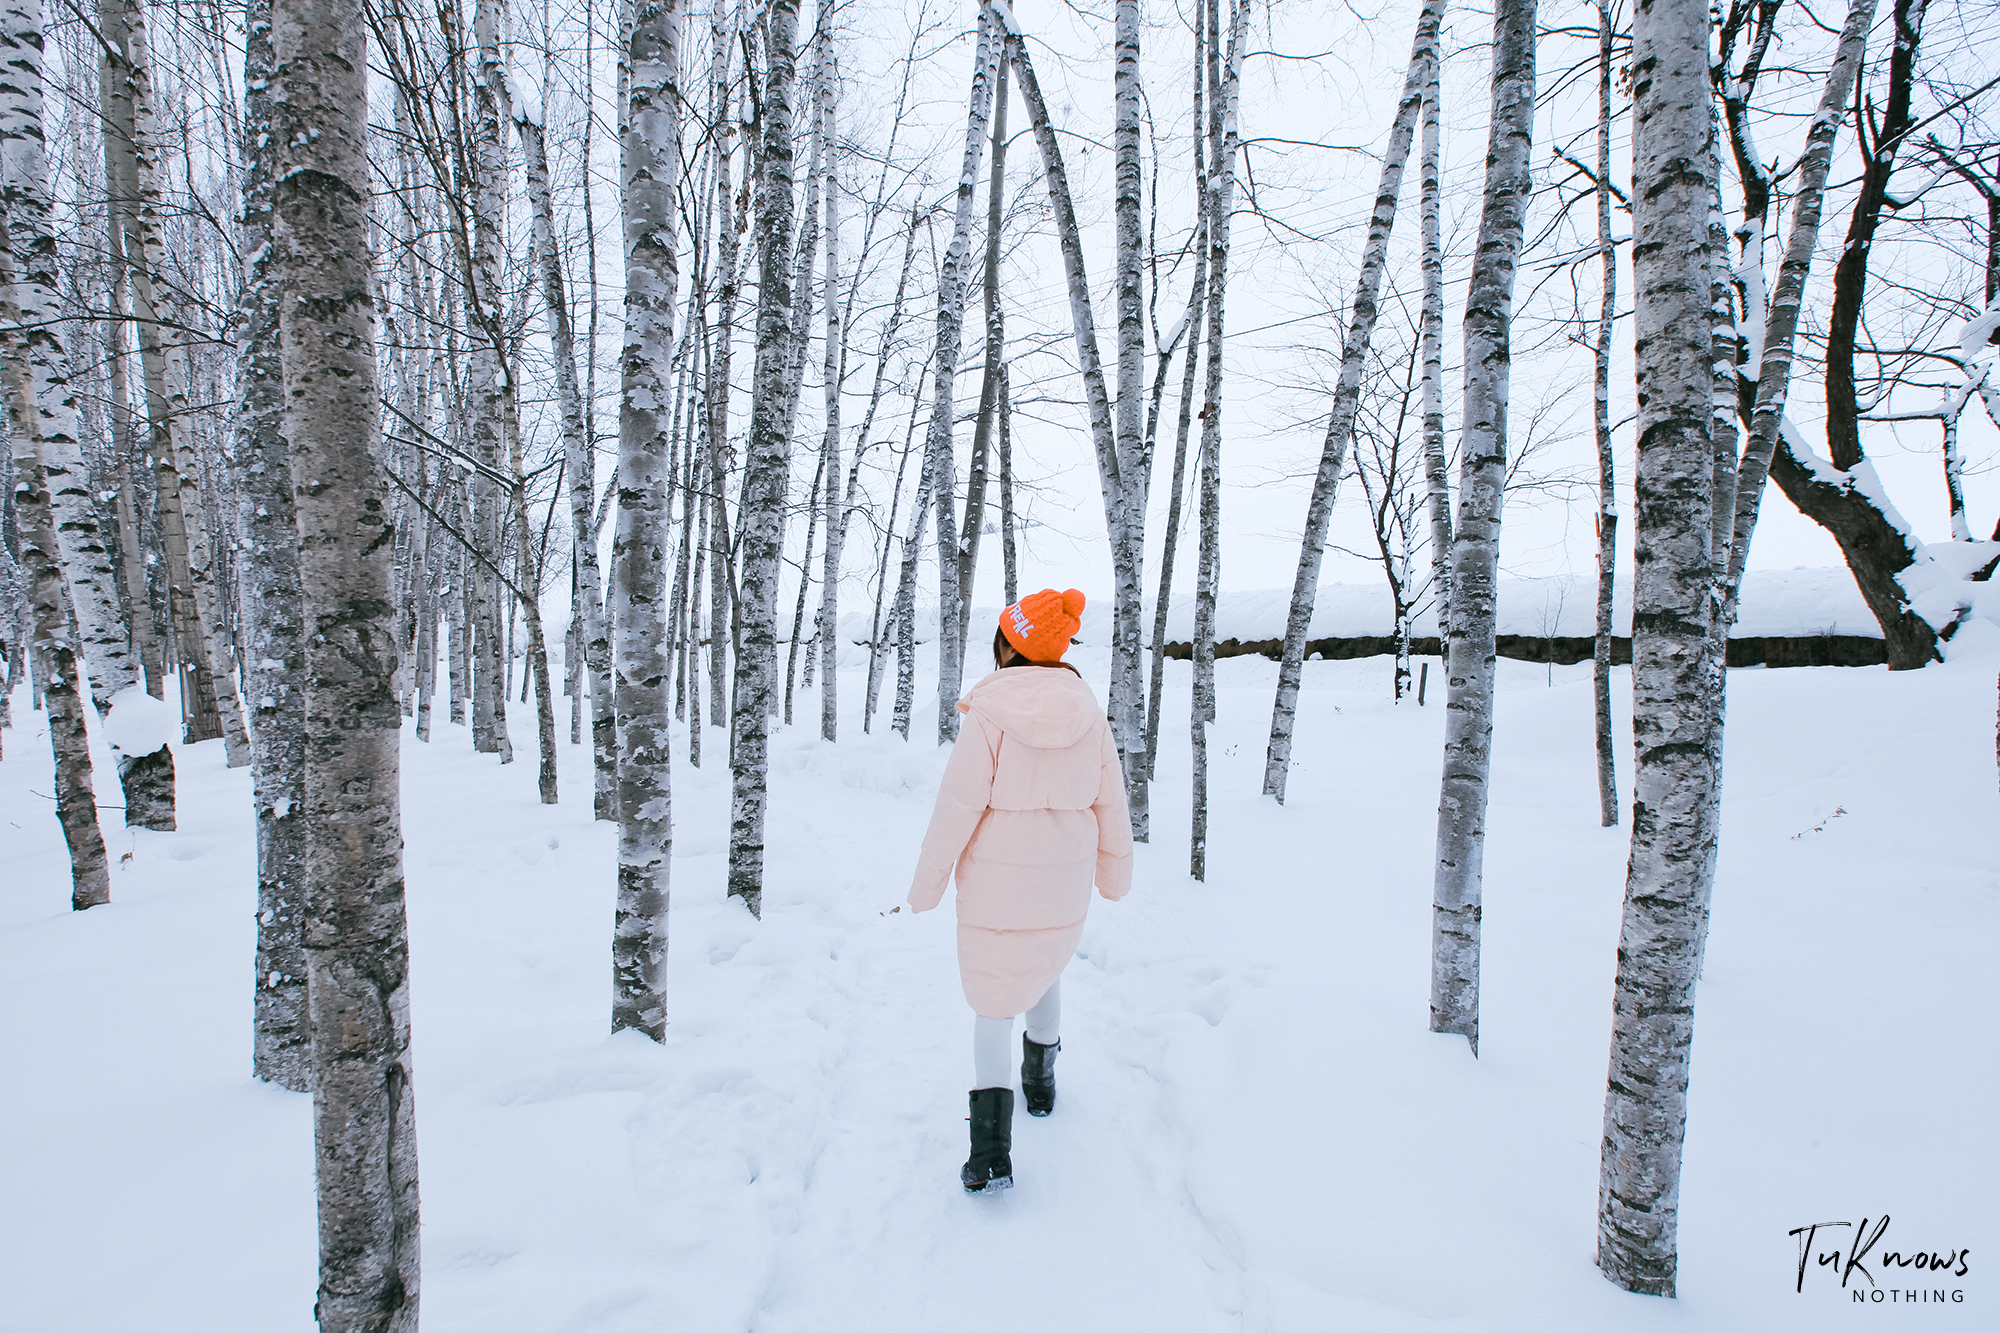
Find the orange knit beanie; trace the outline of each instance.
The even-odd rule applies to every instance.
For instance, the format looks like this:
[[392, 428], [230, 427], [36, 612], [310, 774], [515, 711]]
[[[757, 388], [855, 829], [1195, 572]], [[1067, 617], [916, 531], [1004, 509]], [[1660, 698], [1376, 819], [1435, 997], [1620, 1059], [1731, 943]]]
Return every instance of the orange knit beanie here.
[[1000, 627], [1007, 640], [1029, 661], [1054, 663], [1061, 660], [1080, 624], [1080, 617], [1085, 605], [1085, 594], [1073, 588], [1059, 593], [1051, 588], [1027, 595], [1001, 613]]

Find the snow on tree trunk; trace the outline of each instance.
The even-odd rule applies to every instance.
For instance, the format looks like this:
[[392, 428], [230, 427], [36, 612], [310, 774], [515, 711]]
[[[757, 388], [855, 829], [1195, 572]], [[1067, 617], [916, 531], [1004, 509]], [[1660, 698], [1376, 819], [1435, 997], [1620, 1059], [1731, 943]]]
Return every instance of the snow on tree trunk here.
[[286, 409], [284, 428], [295, 478], [304, 620], [306, 925], [320, 1235], [319, 1327], [329, 1333], [415, 1333], [419, 1298], [419, 1212], [399, 786], [400, 711], [393, 689], [396, 661], [389, 493], [382, 462], [368, 239], [367, 30], [357, 0], [315, 0], [273, 7], [273, 233]]
[[303, 781], [305, 729], [301, 706], [304, 658], [298, 529], [295, 525], [291, 453], [285, 434], [283, 362], [279, 342], [279, 277], [271, 269], [274, 58], [270, 0], [252, 0], [245, 22], [242, 238], [250, 259], [240, 301], [236, 446], [241, 473], [239, 534], [245, 547], [244, 632], [257, 846], [258, 896], [253, 1063], [255, 1075], [293, 1091], [309, 1091], [311, 1066], [302, 931], [305, 907]]
[[1283, 803], [1305, 650], [1334, 503], [1354, 431], [1362, 377], [1378, 309], [1378, 295], [1407, 159], [1427, 87], [1438, 59], [1438, 36], [1445, 0], [1427, 0], [1420, 14], [1402, 97], [1391, 130], [1363, 251], [1333, 404], [1307, 514], [1305, 531], [1287, 620], [1263, 786], [1264, 793]]
[[1610, 166], [1614, 29], [1609, 0], [1598, 0], [1599, 32], [1596, 210], [1601, 271], [1601, 304], [1594, 345], [1594, 430], [1598, 462], [1598, 575], [1593, 663], [1594, 728], [1601, 827], [1614, 827], [1619, 821], [1610, 686], [1616, 539], [1618, 520], [1609, 397], [1609, 382], [1616, 293], [1616, 254], [1611, 225]]
[[1460, 1034], [1477, 1054], [1482, 863], [1492, 738], [1498, 547], [1505, 473], [1511, 313], [1516, 267], [1532, 182], [1529, 158], [1535, 81], [1535, 0], [1503, 0], [1495, 12], [1489, 143], [1481, 225], [1464, 319], [1465, 365], [1459, 513], [1454, 537], [1446, 730], [1435, 861], [1430, 1030]]
[[1708, 9], [1700, 0], [1652, 0], [1640, 4], [1633, 18], [1633, 200], [1638, 454], [1633, 655], [1637, 787], [1618, 961], [1600, 1179], [1598, 1265], [1610, 1281], [1639, 1294], [1673, 1296], [1679, 1179], [1699, 942], [1715, 826], [1711, 811], [1720, 755], [1708, 705], [1721, 665], [1711, 633], [1713, 574], [1710, 534], [1714, 474], [1711, 428], [1713, 338], [1709, 302], [1709, 230], [1715, 163], [1709, 144]]
[[1835, 142], [1864, 54], [1877, 0], [1852, 0], [1836, 52], [1796, 168], [1797, 186], [1792, 201], [1792, 227], [1761, 333], [1754, 402], [1736, 477], [1729, 561], [1722, 588], [1725, 629], [1734, 622], [1741, 581], [1763, 493], [1780, 440], [1803, 292], [1821, 222], [1825, 185]]
[[39, 0], [12, 0], [0, 9], [0, 47], [11, 75], [0, 91], [0, 151], [5, 160], [7, 219], [0, 229], [0, 368], [4, 370], [12, 449], [14, 515], [32, 620], [33, 648], [43, 677], [41, 705], [47, 713], [55, 772], [56, 811], [72, 860], [72, 910], [84, 910], [110, 901], [108, 862], [97, 816], [85, 710], [89, 707], [71, 629], [51, 487], [45, 475], [40, 446], [45, 431], [37, 387], [44, 374], [33, 368], [32, 340], [50, 331], [24, 329], [18, 293], [22, 286], [17, 265], [33, 261], [31, 256], [16, 256], [9, 238], [18, 188], [17, 162], [41, 140], [41, 58], [43, 23]]
[[1887, 97], [1867, 155], [1859, 193], [1833, 277], [1833, 298], [1827, 321], [1825, 379], [1829, 465], [1803, 445], [1780, 438], [1772, 473], [1795, 506], [1834, 536], [1864, 598], [1883, 629], [1890, 670], [1917, 669], [1939, 658], [1937, 630], [1914, 611], [1898, 576], [1917, 561], [1921, 544], [1891, 503], [1861, 445], [1859, 405], [1853, 372], [1869, 256], [1899, 149], [1916, 125], [1910, 102], [1926, 0], [1895, 0]]
[[953, 227], [938, 278], [938, 310], [931, 376], [932, 410], [926, 439], [925, 468], [935, 515], [939, 562], [937, 737], [940, 745], [956, 739], [958, 716], [957, 711], [966, 645], [961, 636], [962, 613], [960, 600], [972, 591], [959, 585], [961, 561], [953, 543], [957, 533], [954, 517], [955, 469], [952, 430], [955, 412], [955, 381], [963, 323], [967, 265], [977, 183], [999, 54], [993, 11], [981, 8]]
[[670, 355], [674, 341], [674, 304], [679, 284], [677, 199], [680, 146], [680, 0], [635, 0], [628, 43], [630, 73], [622, 172], [626, 288], [618, 476], [618, 514], [613, 559], [613, 638], [618, 754], [619, 869], [613, 948], [613, 1031], [631, 1027], [659, 1041], [665, 1033], [671, 826], [669, 719], [670, 650], [663, 603], [672, 514], [668, 432]]
[[615, 818], [616, 724], [612, 702], [609, 633], [602, 603], [602, 581], [591, 519], [596, 490], [594, 458], [589, 411], [578, 386], [574, 336], [561, 254], [556, 240], [543, 126], [530, 116], [521, 115], [517, 124], [524, 152], [535, 251], [541, 267], [542, 296], [549, 312], [554, 369], [569, 491], [576, 596], [580, 614], [583, 666], [588, 673], [594, 767], [594, 815], [599, 819]]
[[787, 268], [793, 241], [793, 109], [795, 58], [796, 0], [774, 0], [768, 11], [767, 69], [762, 98], [761, 190], [756, 227], [760, 259], [751, 417], [740, 513], [738, 614], [742, 633], [737, 653], [731, 753], [732, 789], [728, 892], [760, 916], [768, 769], [768, 730], [776, 677], [775, 620], [789, 463], [789, 420], [798, 385], [791, 378], [796, 343], [790, 320], [795, 295]]

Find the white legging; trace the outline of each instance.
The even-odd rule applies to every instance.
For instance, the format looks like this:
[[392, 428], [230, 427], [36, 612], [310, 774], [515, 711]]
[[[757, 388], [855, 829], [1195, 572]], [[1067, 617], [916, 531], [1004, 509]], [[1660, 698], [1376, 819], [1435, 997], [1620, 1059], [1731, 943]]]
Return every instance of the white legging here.
[[[975, 1076], [974, 1089], [1010, 1087], [1012, 1083], [1014, 1018], [992, 1018], [976, 1015], [973, 1042]], [[1026, 1031], [1028, 1038], [1044, 1046], [1058, 1041], [1061, 1002], [1059, 977], [1026, 1013]]]

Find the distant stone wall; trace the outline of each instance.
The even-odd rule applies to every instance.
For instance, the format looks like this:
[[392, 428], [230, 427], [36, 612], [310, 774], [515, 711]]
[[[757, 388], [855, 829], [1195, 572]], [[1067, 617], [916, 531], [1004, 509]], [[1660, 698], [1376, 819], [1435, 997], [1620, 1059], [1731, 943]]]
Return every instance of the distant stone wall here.
[[[1731, 637], [1727, 649], [1728, 667], [1871, 666], [1886, 664], [1885, 640], [1848, 634], [1786, 637]], [[1524, 661], [1568, 665], [1591, 660], [1595, 652], [1592, 637], [1545, 637], [1498, 635], [1498, 656]], [[1332, 660], [1394, 655], [1396, 641], [1389, 635], [1308, 640], [1306, 656]], [[1216, 643], [1217, 658], [1257, 654], [1276, 661], [1283, 645], [1280, 639], [1241, 641], [1230, 639]], [[1411, 638], [1412, 656], [1440, 657], [1439, 638], [1432, 636]], [[1612, 638], [1612, 662], [1617, 665], [1631, 664], [1631, 640], [1625, 637]], [[1177, 659], [1191, 658], [1191, 644], [1171, 641], [1164, 646], [1165, 656]]]

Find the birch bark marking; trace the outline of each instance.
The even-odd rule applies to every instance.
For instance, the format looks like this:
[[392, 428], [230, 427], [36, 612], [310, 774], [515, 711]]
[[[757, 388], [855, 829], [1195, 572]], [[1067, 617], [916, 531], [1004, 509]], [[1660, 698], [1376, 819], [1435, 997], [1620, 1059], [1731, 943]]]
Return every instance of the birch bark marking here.
[[277, 92], [272, 101], [274, 259], [278, 270], [286, 436], [292, 455], [305, 617], [306, 924], [320, 1233], [319, 1327], [332, 1333], [415, 1333], [419, 1298], [419, 1215], [399, 788], [400, 709], [395, 695], [396, 621], [392, 600], [393, 527], [381, 447], [369, 250], [366, 29], [358, 0], [290, 0], [272, 10]]
[[960, 601], [971, 590], [959, 587], [959, 554], [953, 549], [956, 532], [954, 517], [955, 466], [952, 439], [955, 404], [954, 386], [962, 332], [965, 297], [965, 278], [977, 183], [999, 52], [993, 10], [981, 7], [953, 228], [938, 279], [938, 311], [932, 373], [933, 406], [926, 439], [925, 474], [930, 481], [939, 551], [939, 682], [937, 700], [937, 743], [951, 742], [957, 735], [957, 704], [966, 646], [959, 632], [961, 617]]
[[[17, 298], [16, 259], [8, 236], [11, 219], [0, 219], [0, 328], [13, 464], [13, 505], [41, 683], [42, 705], [47, 713], [55, 772], [56, 811], [72, 860], [72, 910], [84, 910], [110, 901], [108, 863], [97, 815], [79, 660], [72, 644], [54, 507], [41, 456], [38, 394]], [[0, 86], [0, 126], [11, 184], [18, 140], [40, 137], [42, 17], [38, 0], [13, 0], [0, 11], [0, 47], [11, 75]]]
[[[512, 748], [506, 718], [503, 598], [493, 563], [499, 559], [504, 518], [499, 486], [509, 385], [506, 349], [501, 326], [505, 170], [504, 133], [499, 107], [489, 79], [475, 76], [470, 82], [475, 122], [469, 154], [471, 233], [468, 255], [463, 255], [464, 310], [472, 344], [467, 360], [469, 448], [479, 466], [471, 471], [469, 490], [473, 508], [471, 536], [479, 557], [466, 568], [472, 636], [472, 723], [475, 749], [512, 761]], [[493, 0], [480, 0], [474, 14], [474, 50], [483, 65], [494, 23]]]
[[[823, 368], [825, 416], [823, 450], [826, 460], [825, 520], [826, 529], [819, 636], [822, 662], [821, 723], [823, 740], [834, 741], [837, 736], [839, 630], [839, 585], [846, 522], [841, 493], [840, 404], [845, 349], [839, 284], [839, 194], [837, 122], [839, 74], [829, 39], [819, 82], [824, 152], [825, 343]], [[856, 448], [865, 448], [865, 437]]]
[[730, 75], [740, 10], [731, 10], [727, 20], [720, 0], [713, 5], [711, 27], [713, 66], [712, 114], [716, 137], [717, 307], [712, 360], [706, 379], [710, 500], [708, 565], [711, 593], [709, 639], [709, 724], [727, 725], [727, 652], [724, 629], [729, 623], [732, 600], [729, 526], [725, 496], [730, 454], [728, 415], [735, 309], [739, 288], [739, 228], [733, 184], [733, 139], [736, 128]]
[[1495, 579], [1504, 484], [1512, 295], [1532, 179], [1529, 161], [1535, 81], [1534, 46], [1536, 0], [1503, 0], [1495, 12], [1490, 126], [1482, 219], [1464, 323], [1465, 365], [1460, 501], [1454, 545], [1446, 728], [1434, 881], [1431, 1031], [1462, 1034], [1477, 1054], [1482, 859], [1490, 766], [1496, 623]]
[[789, 462], [788, 417], [796, 386], [786, 384], [795, 347], [790, 322], [794, 297], [787, 268], [793, 241], [793, 163], [792, 128], [797, 0], [774, 0], [768, 12], [767, 74], [762, 102], [761, 189], [757, 222], [759, 277], [751, 419], [739, 517], [741, 522], [738, 601], [741, 636], [735, 668], [731, 742], [732, 797], [728, 893], [742, 898], [753, 915], [761, 915], [764, 827], [767, 799], [769, 714], [776, 695], [776, 602]]
[[1806, 147], [1796, 168], [1800, 183], [1794, 196], [1792, 226], [1764, 325], [1750, 426], [1737, 470], [1729, 562], [1723, 588], [1724, 633], [1734, 623], [1737, 596], [1764, 489], [1781, 433], [1803, 291], [1821, 223], [1825, 184], [1835, 143], [1864, 54], [1877, 0], [1851, 0], [1833, 63], [1808, 132]]
[[1708, 705], [1720, 665], [1710, 633], [1713, 581], [1710, 535], [1713, 484], [1708, 229], [1715, 166], [1709, 150], [1708, 9], [1700, 0], [1640, 0], [1633, 24], [1635, 365], [1638, 388], [1637, 546], [1633, 636], [1637, 783], [1625, 903], [1620, 937], [1600, 1179], [1598, 1265], [1608, 1279], [1637, 1294], [1674, 1295], [1678, 1193], [1699, 936], [1714, 825], [1708, 814], [1718, 773]]
[[958, 545], [958, 586], [961, 591], [957, 632], [961, 646], [966, 643], [983, 521], [995, 423], [998, 413], [999, 383], [1004, 364], [1005, 309], [999, 295], [1000, 263], [1004, 226], [1008, 70], [1004, 61], [997, 66], [991, 116], [989, 180], [984, 254], [983, 293], [985, 324], [984, 356], [979, 403], [972, 444], [964, 520]]
[[1440, 633], [1441, 666], [1449, 672], [1448, 639], [1444, 632], [1449, 623], [1452, 596], [1451, 571], [1452, 529], [1449, 480], [1445, 444], [1442, 355], [1444, 270], [1441, 239], [1441, 165], [1439, 121], [1441, 59], [1431, 64], [1424, 94], [1420, 180], [1420, 220], [1422, 255], [1422, 292], [1419, 333], [1423, 365], [1422, 400], [1425, 473], [1432, 546], [1432, 602]]
[[1199, 455], [1201, 503], [1192, 651], [1193, 679], [1191, 691], [1192, 809], [1190, 847], [1190, 875], [1205, 882], [1207, 827], [1207, 726], [1216, 719], [1214, 675], [1215, 614], [1220, 572], [1220, 479], [1222, 359], [1230, 216], [1233, 209], [1234, 163], [1238, 147], [1237, 112], [1241, 54], [1247, 29], [1249, 0], [1236, 0], [1226, 56], [1218, 69], [1220, 0], [1209, 0], [1206, 62], [1210, 87], [1208, 156], [1211, 173], [1205, 239], [1208, 246], [1207, 337], [1204, 400]]
[[1614, 35], [1610, 0], [1597, 0], [1599, 27], [1598, 108], [1596, 206], [1601, 270], [1601, 302], [1594, 346], [1593, 421], [1598, 460], [1598, 576], [1593, 673], [1594, 726], [1601, 827], [1614, 827], [1619, 821], [1610, 691], [1615, 575], [1616, 534], [1618, 522], [1609, 399], [1609, 377], [1616, 294], [1616, 256], [1611, 227], [1610, 155]]
[[618, 747], [619, 870], [613, 942], [613, 1030], [632, 1028], [661, 1041], [667, 1020], [665, 986], [672, 828], [669, 738], [671, 655], [663, 602], [671, 537], [671, 481], [669, 469], [670, 358], [674, 335], [674, 303], [679, 284], [676, 194], [680, 152], [680, 0], [635, 0], [627, 47], [631, 71], [622, 165], [626, 291], [618, 475], [618, 511], [613, 560], [613, 637]]
[[[554, 715], [545, 639], [540, 610], [541, 581], [526, 493], [526, 472], [518, 420], [518, 398], [509, 369], [506, 379], [503, 421], [512, 484], [509, 493], [515, 536], [515, 579], [524, 595], [519, 600], [527, 635], [527, 668], [534, 676], [537, 717], [539, 795], [543, 804], [558, 803], [558, 782]], [[505, 8], [496, 13], [482, 3], [479, 38], [485, 85], [502, 120], [515, 121], [499, 31]], [[511, 745], [502, 752], [511, 757]]]
[[[212, 707], [214, 730], [203, 733], [224, 738], [227, 767], [247, 767], [251, 762], [226, 616], [227, 594], [220, 557], [210, 543], [200, 481], [201, 461], [190, 425], [193, 415], [188, 361], [182, 333], [155, 325], [160, 410], [165, 416], [164, 442], [172, 449], [179, 515], [182, 523], [193, 618], [187, 628], [196, 638], [181, 649], [183, 656], [195, 660], [206, 677], [197, 683], [198, 706], [206, 713]], [[132, 6], [128, 48], [133, 78], [134, 161], [138, 191], [137, 217], [151, 312], [155, 320], [165, 316], [157, 301], [168, 288], [164, 201], [159, 156], [164, 137], [159, 130], [148, 30], [137, 4]]]
[[588, 674], [594, 768], [594, 814], [599, 820], [615, 817], [616, 742], [609, 637], [602, 601], [602, 580], [591, 518], [596, 489], [590, 409], [582, 397], [577, 378], [574, 333], [561, 254], [556, 241], [543, 126], [517, 108], [517, 123], [524, 154], [535, 250], [540, 263], [543, 298], [550, 314], [552, 349], [570, 500], [575, 592], [580, 607], [584, 667]]
[[1262, 791], [1283, 803], [1305, 651], [1332, 513], [1353, 433], [1360, 397], [1360, 383], [1377, 314], [1379, 290], [1408, 156], [1431, 71], [1438, 59], [1438, 35], [1446, 0], [1427, 0], [1420, 14], [1402, 96], [1385, 151], [1377, 194], [1364, 246], [1332, 409], [1311, 496], [1280, 661], [1280, 670]]
[[304, 652], [299, 540], [295, 517], [290, 452], [284, 432], [285, 402], [280, 336], [279, 281], [271, 266], [274, 133], [272, 0], [251, 0], [245, 16], [242, 243], [250, 261], [239, 305], [237, 449], [241, 471], [240, 530], [245, 547], [244, 631], [257, 848], [258, 895], [253, 1068], [258, 1077], [293, 1091], [310, 1090], [311, 1057], [306, 1008], [307, 969], [301, 932], [305, 909], [303, 770], [306, 735], [300, 696]]
[[1122, 762], [1135, 841], [1149, 841], [1149, 771], [1146, 756], [1146, 698], [1142, 680], [1144, 535], [1151, 461], [1143, 440], [1145, 315], [1141, 153], [1140, 6], [1138, 0], [1118, 0], [1114, 14], [1114, 238], [1117, 364], [1114, 423], [1118, 462], [1118, 518], [1111, 532], [1114, 594], [1110, 702], [1111, 721]]
[[186, 523], [173, 438], [174, 420], [167, 403], [167, 364], [155, 299], [153, 251], [159, 247], [156, 215], [142, 207], [138, 110], [144, 80], [134, 57], [143, 54], [143, 44], [134, 40], [140, 17], [134, 0], [99, 0], [98, 25], [107, 47], [100, 65], [107, 186], [113, 229], [119, 232], [140, 359], [154, 481], [167, 604], [175, 656], [181, 670], [185, 741], [193, 743], [221, 735], [214, 685], [194, 599]]
[[[76, 645], [96, 709], [108, 715], [119, 692], [139, 683], [139, 661], [129, 648], [111, 549], [100, 526], [80, 434], [77, 397], [63, 335], [65, 324], [58, 294], [58, 258], [43, 118], [41, 5], [38, 0], [11, 0], [0, 32], [9, 78], [0, 88], [0, 154], [5, 166], [4, 204], [13, 268], [13, 296], [19, 329], [14, 348], [25, 381], [24, 424], [32, 433], [53, 510], [59, 557], [81, 639]], [[144, 755], [120, 755], [121, 776]]]

